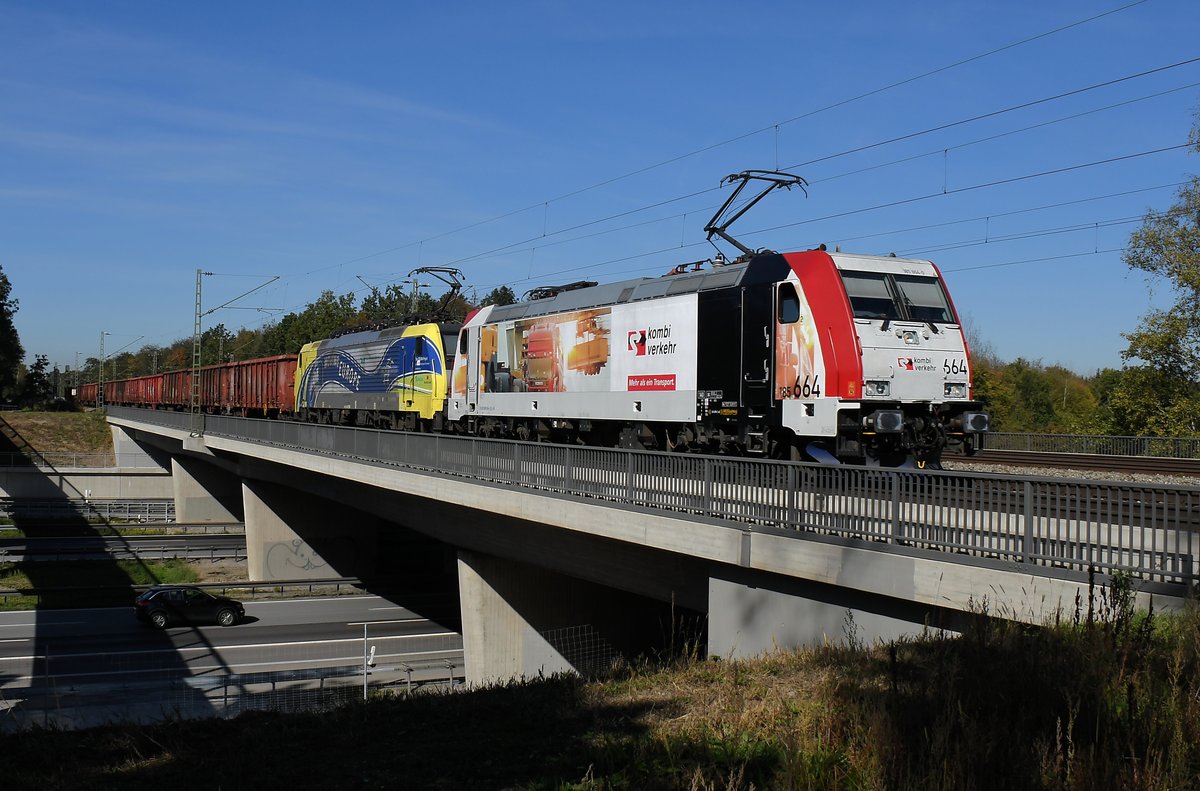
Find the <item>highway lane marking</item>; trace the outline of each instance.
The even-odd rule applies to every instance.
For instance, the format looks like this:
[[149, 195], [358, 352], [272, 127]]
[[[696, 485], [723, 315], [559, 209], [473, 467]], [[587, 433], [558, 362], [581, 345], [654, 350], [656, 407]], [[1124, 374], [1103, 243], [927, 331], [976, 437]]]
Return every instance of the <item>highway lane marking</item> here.
[[44, 622], [21, 623], [5, 624], [0, 624], [0, 628], [15, 627], [36, 627], [40, 626], [45, 627], [49, 626], [74, 625], [84, 624], [86, 621], [46, 621]]
[[351, 626], [393, 624], [397, 624], [420, 622], [430, 620], [423, 618], [410, 618], [408, 619], [380, 620], [374, 621], [349, 622], [345, 625]]
[[[259, 600], [249, 599], [245, 600], [244, 604], [260, 604], [264, 605], [273, 604], [283, 604], [313, 602], [326, 602], [357, 601], [367, 599], [371, 599], [382, 600], [382, 597], [370, 595], [343, 595], [345, 596], [324, 597], [280, 599], [267, 599]], [[231, 584], [229, 588], [234, 588], [237, 586]]]
[[9, 639], [0, 639], [0, 643], [30, 642], [31, 642], [32, 638], [13, 638]]

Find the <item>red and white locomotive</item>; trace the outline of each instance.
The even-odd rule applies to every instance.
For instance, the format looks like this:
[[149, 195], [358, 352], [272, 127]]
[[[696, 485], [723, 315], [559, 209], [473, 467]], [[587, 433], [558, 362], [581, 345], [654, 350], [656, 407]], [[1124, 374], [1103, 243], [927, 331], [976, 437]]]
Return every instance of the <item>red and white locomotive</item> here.
[[446, 414], [447, 423], [481, 435], [664, 449], [738, 453], [786, 459], [842, 460], [895, 466], [907, 462], [935, 466], [948, 442], [974, 450], [989, 421], [971, 398], [970, 359], [962, 328], [936, 266], [927, 261], [817, 251], [753, 254], [732, 264], [663, 277], [562, 289], [542, 298], [505, 306], [487, 306], [470, 317], [460, 334]]

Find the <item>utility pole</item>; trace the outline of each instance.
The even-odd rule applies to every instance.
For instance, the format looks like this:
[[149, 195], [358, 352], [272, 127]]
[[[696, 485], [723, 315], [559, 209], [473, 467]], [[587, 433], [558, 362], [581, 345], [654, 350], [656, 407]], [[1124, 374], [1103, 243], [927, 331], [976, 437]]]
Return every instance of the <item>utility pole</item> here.
[[104, 364], [105, 360], [104, 343], [104, 336], [111, 334], [102, 330], [100, 333], [99, 350], [100, 355], [98, 369], [97, 404], [97, 408], [103, 409], [104, 404]]
[[229, 306], [248, 295], [257, 291], [278, 280], [280, 276], [272, 276], [269, 280], [230, 300], [206, 312], [202, 310], [202, 276], [212, 276], [214, 273], [196, 269], [194, 328], [191, 379], [191, 436], [198, 437], [204, 435], [203, 416], [200, 407], [200, 399], [201, 337], [203, 316]]
[[191, 379], [191, 404], [190, 408], [191, 416], [191, 436], [199, 436], [203, 435], [203, 427], [200, 404], [201, 331], [202, 309], [202, 277], [211, 273], [198, 268], [196, 272], [194, 325]]

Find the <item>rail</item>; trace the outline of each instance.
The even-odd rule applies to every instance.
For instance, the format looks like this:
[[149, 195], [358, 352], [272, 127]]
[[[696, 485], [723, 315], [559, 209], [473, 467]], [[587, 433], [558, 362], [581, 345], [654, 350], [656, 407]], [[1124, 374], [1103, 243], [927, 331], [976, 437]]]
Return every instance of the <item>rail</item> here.
[[[800, 537], [862, 542], [900, 552], [952, 554], [982, 562], [1016, 563], [1040, 575], [1130, 574], [1150, 582], [1190, 586], [1196, 583], [1195, 560], [1200, 549], [1200, 489], [1181, 486], [837, 466], [583, 447], [207, 416], [206, 434], [349, 458], [360, 462], [451, 475], [507, 487], [519, 487], [708, 519], [752, 530], [775, 530]], [[112, 416], [187, 429], [187, 415], [114, 407]]]

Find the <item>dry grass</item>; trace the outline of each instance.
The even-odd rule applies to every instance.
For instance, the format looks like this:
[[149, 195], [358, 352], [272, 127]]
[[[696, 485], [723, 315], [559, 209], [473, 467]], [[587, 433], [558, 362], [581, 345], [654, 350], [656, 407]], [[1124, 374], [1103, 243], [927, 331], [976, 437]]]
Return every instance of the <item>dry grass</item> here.
[[1102, 608], [1101, 616], [1038, 629], [1011, 625], [984, 617], [960, 639], [934, 635], [873, 646], [836, 646], [778, 654], [751, 661], [682, 660], [666, 666], [625, 667], [605, 683], [558, 677], [462, 693], [374, 699], [368, 704], [308, 715], [246, 715], [235, 720], [103, 728], [77, 733], [37, 731], [0, 737], [7, 788], [335, 788], [749, 791], [767, 789], [956, 789], [1135, 789], [1149, 791], [1200, 788], [1200, 617], [1194, 612], [1168, 619], [1135, 617], [1118, 597]]
[[111, 433], [101, 412], [50, 412], [16, 411], [3, 413], [0, 417], [19, 435], [18, 439], [39, 453], [109, 454], [113, 452]]

